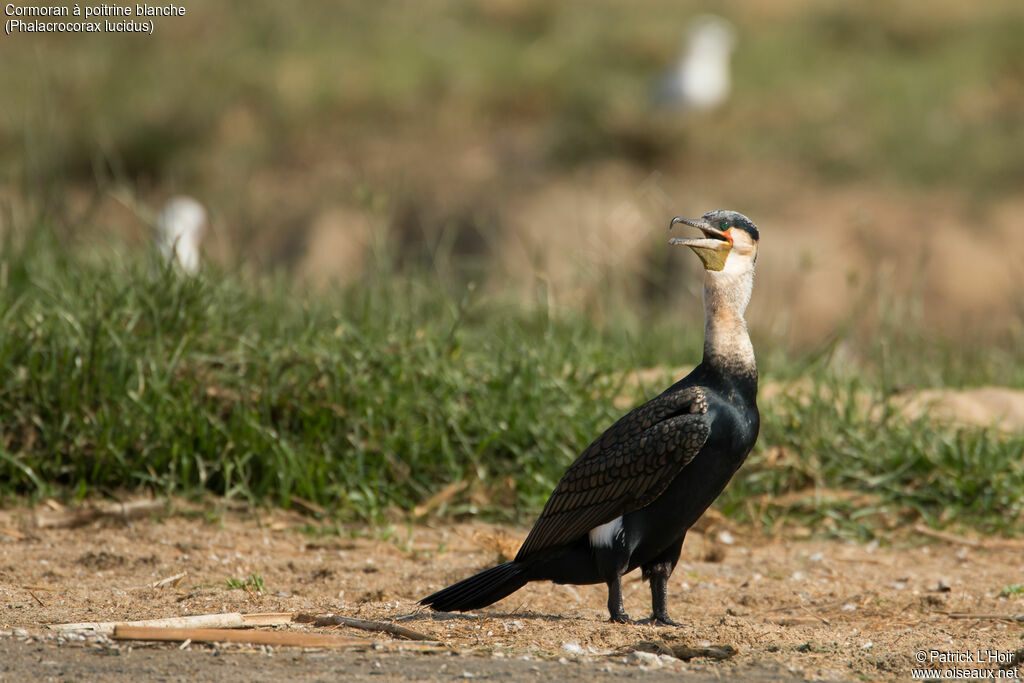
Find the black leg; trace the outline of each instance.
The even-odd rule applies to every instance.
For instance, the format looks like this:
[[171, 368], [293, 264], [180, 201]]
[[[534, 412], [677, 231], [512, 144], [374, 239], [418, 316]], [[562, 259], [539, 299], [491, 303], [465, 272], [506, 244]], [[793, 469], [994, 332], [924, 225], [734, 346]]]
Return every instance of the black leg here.
[[678, 626], [682, 625], [670, 618], [667, 611], [667, 582], [674, 568], [673, 563], [661, 563], [652, 566], [648, 574], [650, 580], [652, 597], [652, 617], [644, 622], [659, 626]]
[[631, 623], [630, 619], [624, 610], [621, 586], [621, 578], [617, 575], [614, 580], [608, 581], [608, 600], [607, 604], [610, 617], [610, 622], [617, 623]]
[[673, 544], [657, 557], [641, 567], [643, 578], [650, 581], [652, 597], [652, 615], [650, 619], [640, 622], [660, 626], [679, 626], [680, 624], [669, 617], [667, 609], [667, 584], [680, 555], [683, 539]]

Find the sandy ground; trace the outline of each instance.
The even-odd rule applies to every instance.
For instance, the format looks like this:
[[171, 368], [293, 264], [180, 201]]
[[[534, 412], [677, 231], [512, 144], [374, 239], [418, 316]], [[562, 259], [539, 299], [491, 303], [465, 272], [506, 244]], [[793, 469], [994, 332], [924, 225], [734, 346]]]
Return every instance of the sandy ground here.
[[[499, 548], [521, 538], [525, 530], [472, 523], [437, 522], [427, 525], [397, 525], [386, 530], [353, 527], [340, 534], [318, 532], [314, 522], [294, 512], [194, 511], [132, 521], [104, 518], [73, 530], [32, 527], [33, 510], [0, 510], [0, 681], [19, 680], [29, 673], [53, 680], [92, 678], [165, 680], [300, 679], [404, 677], [416, 679], [682, 677], [686, 680], [907, 680], [921, 650], [933, 669], [997, 668], [986, 663], [945, 664], [940, 659], [992, 651], [1005, 659], [1024, 648], [1024, 622], [1009, 618], [1024, 613], [1024, 599], [1011, 588], [1024, 582], [1024, 542], [989, 539], [943, 540], [906, 531], [882, 544], [862, 545], [832, 540], [761, 536], [717, 519], [689, 537], [670, 585], [670, 613], [685, 626], [668, 628], [607, 624], [604, 586], [531, 585], [488, 609], [468, 615], [434, 615], [417, 607], [417, 598], [498, 561]], [[128, 620], [234, 611], [333, 614], [398, 623], [429, 636], [430, 642], [416, 643], [347, 628], [343, 635], [365, 639], [365, 646], [336, 651], [232, 645], [161, 645], [58, 634], [47, 626], [64, 622]], [[649, 592], [635, 571], [624, 582], [626, 608], [634, 618], [648, 616]], [[732, 657], [679, 659], [680, 646], [735, 648]], [[228, 578], [242, 579], [255, 573], [263, 577], [264, 593], [227, 588]], [[146, 586], [184, 571], [182, 580], [156, 588]], [[1022, 675], [1011, 664], [1003, 676]], [[306, 625], [275, 628], [310, 631]]]

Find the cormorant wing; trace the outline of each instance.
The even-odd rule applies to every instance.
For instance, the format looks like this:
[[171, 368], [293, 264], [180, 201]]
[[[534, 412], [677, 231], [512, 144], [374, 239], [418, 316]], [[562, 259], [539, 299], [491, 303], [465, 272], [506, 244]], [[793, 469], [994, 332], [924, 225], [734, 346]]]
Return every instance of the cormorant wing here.
[[706, 397], [700, 386], [669, 390], [622, 417], [584, 450], [563, 475], [534, 526], [515, 557], [519, 561], [538, 551], [573, 541], [595, 528], [620, 516], [648, 505], [664, 492], [682, 469], [699, 453], [710, 433]]

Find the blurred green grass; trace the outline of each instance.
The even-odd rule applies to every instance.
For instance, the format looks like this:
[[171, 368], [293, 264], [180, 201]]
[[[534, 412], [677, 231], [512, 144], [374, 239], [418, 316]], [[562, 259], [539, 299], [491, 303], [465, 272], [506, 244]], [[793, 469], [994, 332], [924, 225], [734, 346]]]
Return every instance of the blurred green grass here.
[[[0, 310], [0, 498], [102, 495], [134, 490], [191, 495], [206, 493], [288, 506], [293, 495], [321, 504], [343, 519], [379, 520], [396, 510], [403, 515], [451, 481], [468, 481], [473, 495], [458, 497], [445, 509], [454, 515], [471, 511], [523, 522], [537, 512], [569, 461], [623, 411], [616, 404], [641, 402], [669, 383], [632, 383], [622, 369], [695, 364], [701, 352], [701, 326], [666, 319], [654, 325], [623, 313], [609, 325], [535, 304], [504, 303], [426, 272], [396, 272], [383, 257], [371, 278], [357, 286], [311, 295], [285, 278], [258, 278], [208, 269], [198, 278], [186, 278], [145, 254], [83, 251], [41, 226], [5, 244]], [[1024, 501], [1024, 434], [941, 426], [886, 410], [885, 368], [870, 362], [856, 368], [834, 363], [828, 355], [796, 356], [763, 340], [758, 345], [765, 382], [801, 376], [816, 389], [810, 394], [786, 392], [762, 405], [764, 425], [758, 447], [717, 505], [732, 515], [767, 525], [781, 519], [863, 538], [907, 519], [969, 524], [988, 531], [1019, 531]], [[959, 368], [963, 382], [1021, 375], [1019, 346]], [[929, 377], [934, 370], [918, 338], [907, 346], [892, 338], [887, 362], [904, 366], [905, 377]], [[827, 500], [751, 505], [815, 487], [869, 492], [872, 500], [855, 506]]]
[[687, 21], [709, 5], [698, 3], [546, 3], [455, 0], [451, 2], [307, 3], [299, 10], [270, 2], [224, 2], [191, 9], [187, 17], [160, 22], [154, 37], [15, 36], [1, 47], [6, 67], [0, 77], [5, 102], [0, 112], [0, 161], [9, 172], [47, 183], [91, 182], [97, 173], [118, 173], [142, 185], [166, 183], [207, 187], [211, 196], [226, 196], [259, 166], [314, 168], [338, 156], [362, 168], [380, 158], [380, 143], [422, 147], [442, 169], [449, 161], [439, 152], [473, 145], [503, 129], [525, 129], [529, 143], [502, 170], [513, 183], [542, 167], [579, 166], [602, 156], [658, 164], [728, 159], [732, 165], [767, 160], [789, 162], [836, 181], [857, 178], [933, 186], [957, 186], [983, 196], [1016, 190], [1024, 180], [1024, 53], [1024, 8], [1012, 0], [1001, 0], [968, 10], [954, 3], [781, 3], [774, 13], [736, 4], [728, 14], [742, 36], [735, 58], [735, 93], [728, 108], [690, 123], [654, 110], [647, 99], [651, 84], [676, 55]]
[[[17, 36], [1, 43], [0, 161], [4, 280], [0, 298], [0, 491], [2, 496], [88, 496], [129, 489], [196, 495], [205, 492], [288, 506], [292, 494], [324, 505], [343, 518], [378, 519], [392, 509], [407, 511], [451, 480], [469, 480], [483, 495], [457, 499], [446, 509], [528, 520], [570, 460], [621, 412], [614, 403], [647, 399], [663, 386], [635, 387], [621, 378], [627, 368], [695, 364], [701, 349], [699, 320], [678, 320], [694, 301], [655, 307], [618, 302], [600, 317], [547, 309], [544, 299], [512, 303], [471, 288], [436, 264], [456, 260], [442, 253], [395, 268], [402, 259], [388, 252], [352, 287], [311, 292], [284, 277], [208, 268], [198, 280], [186, 280], [116, 240], [94, 245], [84, 233], [105, 226], [74, 200], [126, 187], [142, 198], [198, 187], [244, 250], [254, 234], [288, 231], [298, 215], [342, 199], [380, 211], [442, 190], [466, 195], [473, 216], [494, 212], [496, 187], [475, 188], [458, 169], [459, 152], [487, 142], [500, 148], [500, 186], [529, 187], [609, 158], [648, 168], [793, 164], [827, 183], [854, 180], [962, 190], [981, 199], [1017, 191], [1024, 180], [1024, 7], [1011, 0], [965, 9], [959, 3], [781, 3], [779, 11], [730, 9], [742, 39], [735, 58], [735, 94], [727, 109], [687, 120], [651, 108], [647, 89], [677, 52], [685, 23], [708, 3], [457, 2], [307, 3], [300, 9], [267, 1], [212, 3], [158, 24], [154, 37]], [[812, 379], [812, 401], [781, 398], [765, 406], [760, 445], [718, 505], [731, 514], [770, 525], [780, 518], [863, 537], [897, 520], [953, 521], [1010, 533], [1021, 527], [1022, 436], [980, 429], [955, 429], [838, 402], [858, 391], [879, 406], [895, 391], [923, 386], [1024, 385], [1024, 347], [1018, 334], [964, 346], [936, 337], [894, 309], [865, 337], [855, 318], [819, 348], [797, 352], [755, 329], [760, 364], [766, 380]], [[870, 503], [747, 504], [814, 487], [874, 491]], [[442, 211], [433, 232], [449, 229]]]

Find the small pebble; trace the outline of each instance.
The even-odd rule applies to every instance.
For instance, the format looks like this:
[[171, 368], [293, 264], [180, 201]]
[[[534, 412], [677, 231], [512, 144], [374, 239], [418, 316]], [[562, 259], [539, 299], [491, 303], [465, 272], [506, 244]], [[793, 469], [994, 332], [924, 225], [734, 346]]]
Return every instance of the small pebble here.
[[658, 655], [652, 653], [639, 651], [635, 651], [630, 653], [627, 659], [627, 663], [635, 664], [652, 668], [661, 668], [664, 664]]

